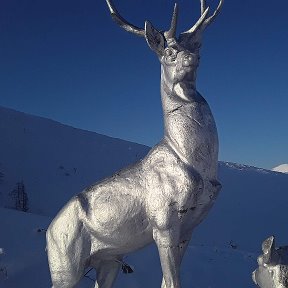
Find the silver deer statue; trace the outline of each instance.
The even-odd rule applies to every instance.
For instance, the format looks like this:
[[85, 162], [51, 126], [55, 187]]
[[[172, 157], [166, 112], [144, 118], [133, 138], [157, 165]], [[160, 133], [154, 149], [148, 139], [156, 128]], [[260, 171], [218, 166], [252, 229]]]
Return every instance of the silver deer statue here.
[[252, 277], [253, 281], [258, 286], [262, 288], [288, 288], [288, 246], [278, 247], [280, 248], [275, 248], [275, 237], [271, 236], [262, 243], [262, 247], [263, 255], [260, 255], [257, 260], [259, 267], [253, 272]]
[[62, 209], [51, 223], [47, 232], [47, 249], [53, 288], [66, 288], [74, 287], [84, 275], [86, 269], [90, 267], [95, 268], [97, 273], [96, 288], [111, 288], [120, 268], [130, 269], [123, 261], [124, 255], [137, 250], [155, 241], [158, 249], [163, 275], [162, 288], [181, 288], [179, 271], [182, 259], [191, 237], [192, 231], [204, 218], [212, 206], [221, 187], [217, 179], [218, 145], [217, 129], [209, 105], [196, 89], [196, 71], [199, 64], [199, 54], [202, 33], [220, 11], [223, 1], [221, 0], [214, 13], [208, 15], [209, 9], [206, 5], [205, 0], [201, 0], [201, 16], [192, 28], [176, 37], [177, 5], [175, 4], [170, 30], [161, 33], [146, 20], [144, 30], [129, 23], [119, 15], [111, 0], [106, 0], [113, 19], [125, 30], [145, 38], [149, 46], [157, 55], [161, 64], [161, 91], [164, 119], [164, 137], [141, 161], [93, 185], [71, 199]]

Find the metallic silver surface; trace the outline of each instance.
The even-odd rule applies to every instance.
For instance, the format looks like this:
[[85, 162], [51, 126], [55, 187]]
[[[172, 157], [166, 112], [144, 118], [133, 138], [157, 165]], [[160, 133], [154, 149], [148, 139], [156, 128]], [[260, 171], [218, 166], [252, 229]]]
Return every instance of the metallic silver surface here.
[[[191, 237], [194, 227], [202, 221], [213, 204], [221, 187], [217, 179], [218, 145], [217, 129], [210, 109], [206, 101], [196, 90], [196, 72], [199, 62], [199, 45], [194, 45], [193, 33], [186, 32], [181, 35], [181, 42], [176, 36], [177, 5], [175, 6], [170, 30], [166, 32], [159, 32], [146, 20], [144, 30], [131, 25], [117, 13], [112, 2], [107, 0], [110, 11], [121, 27], [130, 32], [144, 35], [149, 47], [158, 55], [161, 65], [161, 91], [164, 119], [164, 136], [161, 142], [153, 148], [143, 160], [93, 185], [70, 200], [53, 220], [47, 232], [47, 249], [51, 276], [54, 288], [74, 287], [83, 275], [86, 267], [94, 267], [97, 272], [97, 282], [95, 287], [108, 288], [112, 286], [121, 265], [123, 256], [155, 241], [158, 248], [163, 274], [162, 288], [180, 288], [179, 272], [181, 261]], [[208, 19], [204, 0], [202, 6], [201, 26]], [[195, 41], [199, 44], [198, 33]]]
[[262, 288], [288, 288], [288, 246], [280, 247], [275, 249], [275, 239], [272, 235], [263, 242], [262, 247], [263, 255], [260, 255], [257, 260], [259, 268], [254, 271], [252, 275], [252, 278], [255, 284]]

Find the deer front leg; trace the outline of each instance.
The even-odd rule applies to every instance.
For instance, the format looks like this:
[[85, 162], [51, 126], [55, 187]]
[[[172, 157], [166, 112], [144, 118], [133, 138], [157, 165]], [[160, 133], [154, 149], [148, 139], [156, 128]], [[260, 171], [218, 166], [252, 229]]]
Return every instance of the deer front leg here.
[[[190, 231], [184, 235], [181, 235], [180, 238], [179, 252], [180, 258], [180, 267], [185, 253], [189, 244], [191, 238], [192, 232], [193, 231]], [[165, 285], [165, 280], [163, 276], [162, 281], [161, 288], [166, 288], [169, 287]]]
[[158, 249], [162, 270], [163, 276], [165, 280], [166, 288], [180, 288], [180, 280], [179, 276], [180, 264], [180, 259], [179, 236], [179, 228], [172, 225], [170, 226], [174, 228], [164, 229], [155, 228], [153, 231], [153, 237], [156, 243]]

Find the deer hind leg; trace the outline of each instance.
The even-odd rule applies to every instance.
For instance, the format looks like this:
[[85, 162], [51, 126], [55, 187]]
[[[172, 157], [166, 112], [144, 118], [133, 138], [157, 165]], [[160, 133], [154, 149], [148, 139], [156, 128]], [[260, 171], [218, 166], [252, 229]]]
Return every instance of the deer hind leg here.
[[83, 239], [75, 239], [75, 243], [67, 243], [67, 249], [62, 249], [61, 245], [58, 245], [58, 243], [53, 241], [55, 239], [50, 239], [47, 244], [47, 248], [51, 278], [53, 284], [53, 288], [74, 288], [83, 276], [89, 257], [89, 251], [87, 251], [86, 247], [89, 247], [89, 242], [82, 242]]
[[86, 230], [78, 216], [78, 206], [77, 199], [72, 199], [62, 210], [49, 226], [46, 234], [48, 259], [52, 282], [53, 284], [53, 288], [71, 288], [75, 287], [82, 277], [89, 260], [91, 243], [89, 234]]
[[101, 260], [103, 261], [99, 261], [95, 267], [97, 274], [97, 281], [95, 287], [96, 288], [111, 288], [116, 279], [117, 276], [121, 265], [120, 263], [114, 260]]
[[51, 245], [48, 249], [49, 265], [52, 283], [53, 283], [53, 288], [74, 288], [83, 276], [85, 270], [86, 264], [77, 254], [82, 252], [75, 251], [75, 256], [73, 259], [71, 254], [70, 256], [68, 251], [64, 252], [59, 250], [57, 246], [54, 246], [51, 250]]

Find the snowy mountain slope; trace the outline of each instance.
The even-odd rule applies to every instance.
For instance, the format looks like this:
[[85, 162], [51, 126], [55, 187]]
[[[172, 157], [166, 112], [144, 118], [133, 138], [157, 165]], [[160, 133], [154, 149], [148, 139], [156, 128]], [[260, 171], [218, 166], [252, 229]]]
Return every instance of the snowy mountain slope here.
[[193, 243], [198, 244], [204, 244], [210, 246], [216, 246], [227, 247], [236, 245], [238, 249], [246, 251], [257, 251], [265, 238], [273, 234], [279, 239], [279, 245], [288, 244], [288, 231], [287, 227], [288, 217], [287, 213], [288, 209], [288, 175], [271, 171], [243, 165], [220, 162], [219, 177], [223, 186], [214, 206], [210, 212], [204, 223], [195, 229]]
[[[48, 263], [45, 251], [45, 231], [40, 230], [48, 225], [51, 220], [46, 217], [14, 210], [0, 208], [0, 248], [2, 248], [4, 252], [0, 257], [0, 288], [36, 287], [49, 287], [49, 278]], [[5, 271], [7, 275], [4, 275], [3, 271]]]
[[275, 167], [271, 170], [277, 172], [288, 173], [288, 164], [282, 164], [280, 165]]
[[[7, 209], [0, 209], [0, 248], [4, 248], [5, 254], [0, 256], [0, 288], [17, 287], [50, 287], [50, 282], [45, 251], [45, 238], [41, 228], [47, 228], [52, 218], [71, 196], [81, 191], [84, 187], [101, 178], [144, 156], [149, 149], [141, 145], [73, 128], [50, 120], [28, 115], [0, 107], [0, 172], [5, 173], [0, 188], [1, 199], [0, 206], [7, 206], [9, 199], [8, 193], [15, 188], [16, 182], [23, 180], [28, 194], [31, 214]], [[262, 241], [268, 236], [274, 234], [280, 246], [288, 243], [287, 227], [288, 185], [288, 175], [238, 164], [219, 162], [219, 176], [223, 187], [213, 208], [204, 222], [196, 228], [186, 258], [183, 271], [183, 287], [202, 288], [232, 288], [255, 287], [251, 281], [251, 272], [256, 266], [256, 257], [259, 253]], [[116, 288], [125, 287], [158, 287], [161, 278], [158, 256], [153, 246], [127, 257], [126, 261], [136, 268], [132, 275], [120, 275]], [[86, 277], [80, 287], [93, 287], [92, 282]], [[7, 267], [8, 280], [1, 271], [1, 267]], [[33, 214], [49, 215], [49, 218]], [[35, 232], [39, 227], [41, 232]]]
[[48, 119], [29, 115], [0, 107], [0, 172], [4, 173], [3, 181], [0, 185], [0, 194], [3, 193], [0, 197], [0, 207], [11, 206], [11, 198], [8, 194], [15, 188], [16, 183], [23, 180], [29, 200], [30, 212], [45, 215], [54, 215], [68, 199], [89, 185], [100, 179], [137, 160], [145, 155], [150, 148], [146, 146], [70, 127]]

